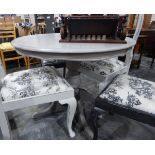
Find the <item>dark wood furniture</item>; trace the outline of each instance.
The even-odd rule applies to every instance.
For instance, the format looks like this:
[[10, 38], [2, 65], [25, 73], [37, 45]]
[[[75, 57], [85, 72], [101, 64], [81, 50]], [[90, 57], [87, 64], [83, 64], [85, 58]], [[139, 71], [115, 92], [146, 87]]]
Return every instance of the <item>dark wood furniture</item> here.
[[64, 42], [91, 43], [126, 43], [125, 38], [126, 36], [123, 30], [123, 26], [122, 26], [125, 20], [125, 17], [121, 17], [117, 15], [101, 15], [103, 16], [99, 15], [86, 15], [82, 16], [74, 15], [73, 16], [69, 16], [65, 17], [62, 18], [62, 22], [63, 24], [60, 29], [61, 38], [60, 42]]
[[152, 67], [155, 59], [155, 31], [154, 22], [152, 22], [150, 26], [150, 29], [147, 30], [147, 29], [142, 33], [146, 33], [147, 34], [148, 32], [148, 37], [144, 45], [144, 55], [153, 59], [152, 60], [150, 67]]

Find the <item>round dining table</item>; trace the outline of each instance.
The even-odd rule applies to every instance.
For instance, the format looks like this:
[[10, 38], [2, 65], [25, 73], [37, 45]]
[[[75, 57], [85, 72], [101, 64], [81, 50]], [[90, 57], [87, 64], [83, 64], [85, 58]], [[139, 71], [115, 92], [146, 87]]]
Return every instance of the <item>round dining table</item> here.
[[[65, 60], [68, 71], [66, 78], [69, 83], [75, 88], [78, 88], [79, 86], [80, 81], [78, 77], [79, 73], [78, 69], [80, 65], [79, 65], [81, 61], [94, 61], [106, 59], [119, 56], [126, 55], [126, 63], [129, 64], [131, 63], [131, 54], [133, 50], [133, 48], [135, 44], [135, 40], [131, 38], [126, 37], [126, 44], [110, 43], [65, 43], [59, 42], [60, 38], [60, 34], [58, 33], [53, 33], [51, 34], [41, 34], [25, 36], [14, 39], [11, 43], [15, 47], [17, 52], [21, 55], [33, 57], [42, 59]], [[45, 111], [44, 112], [37, 115], [38, 116], [42, 116], [45, 112], [47, 116], [47, 113], [51, 112], [51, 111], [49, 106], [49, 110]]]
[[126, 37], [126, 44], [112, 43], [65, 43], [59, 42], [60, 38], [60, 34], [58, 33], [53, 33], [51, 34], [41, 34], [25, 36], [17, 38], [12, 41], [12, 45], [16, 48], [17, 52], [22, 55], [30, 56], [43, 59], [55, 59], [59, 60], [76, 61], [94, 61], [116, 56], [124, 54], [135, 45], [135, 43], [134, 39]]
[[[60, 38], [60, 34], [58, 33], [53, 33], [51, 34], [41, 34], [25, 36], [17, 38], [12, 41], [12, 45], [15, 47], [17, 52], [21, 55], [23, 55], [37, 58], [44, 59], [65, 60], [67, 65], [68, 71], [68, 75], [67, 77], [71, 84], [74, 88], [78, 88], [79, 82], [76, 78], [76, 83], [74, 78], [73, 77], [79, 74], [77, 70], [78, 70], [80, 62], [81, 61], [95, 61], [123, 55], [128, 55], [125, 57], [129, 58], [133, 47], [134, 47], [135, 43], [134, 39], [126, 37], [126, 44], [106, 43], [65, 43], [59, 42]], [[131, 61], [129, 60], [127, 59], [127, 61]]]

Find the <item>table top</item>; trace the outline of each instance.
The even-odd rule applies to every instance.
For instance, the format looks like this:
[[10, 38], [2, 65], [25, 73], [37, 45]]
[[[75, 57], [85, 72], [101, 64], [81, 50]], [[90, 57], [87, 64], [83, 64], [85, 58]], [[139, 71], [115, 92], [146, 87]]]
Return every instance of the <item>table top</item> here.
[[[15, 39], [11, 42], [13, 46], [17, 49], [18, 52], [19, 50], [21, 55], [25, 50], [25, 55], [30, 53], [35, 56], [36, 55], [40, 55], [41, 58], [41, 54], [47, 55], [52, 55], [50, 56], [56, 55], [56, 56], [58, 59], [60, 55], [65, 59], [79, 59], [87, 55], [92, 55], [94, 58], [94, 55], [104, 53], [123, 50], [131, 48], [135, 45], [135, 41], [131, 38], [126, 38], [127, 43], [125, 44], [102, 43], [61, 43], [59, 42], [60, 38], [60, 34], [58, 33], [54, 33], [50, 34], [42, 34], [32, 35], [20, 37]], [[67, 57], [68, 58], [64, 58], [66, 55]], [[77, 56], [78, 54], [79, 58]], [[72, 56], [71, 57], [71, 58], [68, 57]]]

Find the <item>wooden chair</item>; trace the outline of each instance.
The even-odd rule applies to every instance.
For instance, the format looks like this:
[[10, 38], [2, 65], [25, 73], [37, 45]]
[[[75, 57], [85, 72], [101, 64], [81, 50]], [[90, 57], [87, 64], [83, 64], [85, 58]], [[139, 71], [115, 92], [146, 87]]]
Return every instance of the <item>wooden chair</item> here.
[[[5, 70], [5, 72], [7, 68], [6, 67], [6, 62], [11, 61], [18, 61], [18, 64], [20, 68], [20, 66], [19, 60], [21, 59], [25, 59], [24, 60], [26, 67], [27, 65], [26, 57], [24, 56], [18, 55], [15, 51], [14, 47], [12, 46], [10, 42], [7, 42], [0, 44], [0, 50], [2, 62]], [[3, 26], [0, 27], [0, 38], [4, 39], [6, 41], [11, 41], [8, 39], [15, 39], [16, 37], [15, 26], [13, 22], [8, 22], [10, 23], [4, 23]]]
[[0, 23], [4, 23], [4, 17], [0, 17]]
[[[41, 60], [37, 58], [30, 57], [26, 57], [27, 67], [27, 69], [30, 69], [32, 65], [41, 64]], [[24, 32], [25, 35], [29, 35], [34, 34], [35, 28], [35, 27], [34, 25], [31, 29]], [[44, 33], [46, 32], [44, 31], [43, 31]]]
[[21, 23], [22, 21], [21, 16], [13, 16], [12, 18], [15, 23]]
[[31, 65], [40, 64], [41, 64], [41, 60], [36, 58], [30, 57], [28, 57], [26, 58], [27, 62], [27, 69], [30, 69], [31, 67]]
[[58, 72], [52, 67], [47, 66], [33, 69], [16, 72], [9, 74], [5, 76], [4, 70], [2, 65], [0, 65], [0, 79], [1, 77], [0, 84], [1, 87], [0, 92], [0, 126], [2, 133], [4, 139], [8, 139], [12, 138], [9, 124], [6, 112], [31, 106], [43, 104], [51, 102], [59, 101], [60, 104], [68, 104], [67, 125], [68, 130], [70, 138], [75, 136], [74, 130], [73, 132], [72, 128], [72, 122], [76, 109], [77, 103], [74, 97], [74, 89], [70, 86], [66, 80], [62, 78]]
[[45, 34], [46, 32], [46, 26], [45, 22], [41, 22], [43, 23], [38, 23], [37, 26], [37, 32], [40, 34]]
[[5, 16], [4, 18], [5, 22], [13, 22], [13, 20], [12, 16]]

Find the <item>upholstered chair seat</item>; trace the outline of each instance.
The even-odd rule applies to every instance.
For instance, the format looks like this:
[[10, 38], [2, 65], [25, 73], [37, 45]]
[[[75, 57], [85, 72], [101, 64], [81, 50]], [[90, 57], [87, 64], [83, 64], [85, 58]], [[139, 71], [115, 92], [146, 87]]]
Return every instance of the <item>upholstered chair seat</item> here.
[[1, 94], [4, 101], [12, 100], [22, 98], [34, 96], [38, 95], [51, 94], [58, 93], [66, 91], [69, 87], [65, 82], [55, 71], [52, 67], [46, 66], [44, 67], [43, 67], [16, 72], [7, 75], [2, 79], [2, 83]]
[[112, 59], [100, 60], [100, 61], [82, 62], [80, 63], [80, 67], [79, 71], [81, 72], [80, 78], [81, 76], [81, 85], [80, 87], [87, 90], [90, 93], [97, 96], [118, 74], [122, 74], [126, 72], [127, 72], [127, 67], [124, 63], [120, 61], [116, 58], [110, 58]]
[[119, 75], [109, 86], [106, 90], [101, 93], [99, 97], [103, 100], [103, 104], [105, 103], [109, 103], [120, 106], [130, 109], [134, 109], [138, 110], [155, 115], [155, 83], [150, 81], [149, 81], [134, 77], [124, 74], [123, 75]]
[[111, 74], [120, 70], [124, 68], [125, 66], [125, 64], [117, 59], [116, 58], [113, 58], [109, 59], [97, 61], [83, 62], [81, 62], [80, 67], [81, 70], [86, 71], [92, 72], [98, 75], [105, 76]]

